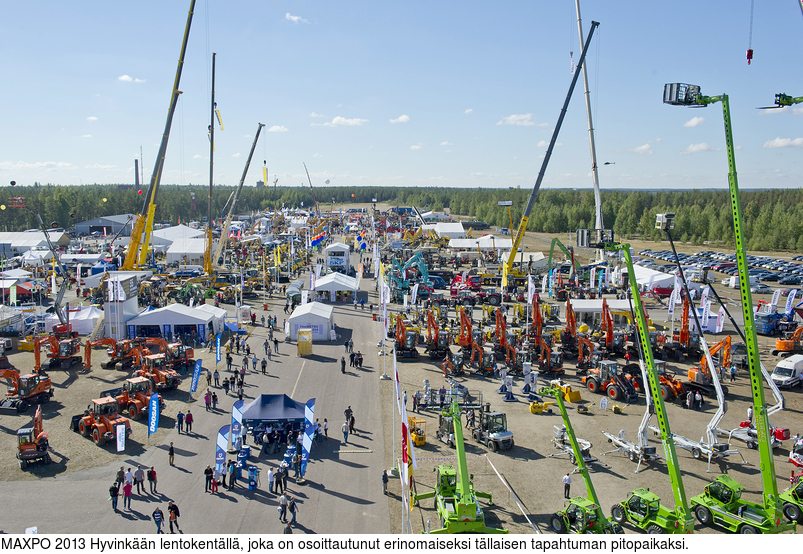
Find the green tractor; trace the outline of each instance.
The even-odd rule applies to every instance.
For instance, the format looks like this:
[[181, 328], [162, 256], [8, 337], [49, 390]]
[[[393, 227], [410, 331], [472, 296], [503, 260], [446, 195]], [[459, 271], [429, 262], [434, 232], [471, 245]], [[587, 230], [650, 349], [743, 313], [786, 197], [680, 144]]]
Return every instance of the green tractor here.
[[506, 534], [509, 530], [493, 528], [486, 526], [484, 514], [478, 499], [485, 497], [492, 506], [492, 494], [474, 491], [473, 476], [468, 474], [461, 423], [461, 411], [458, 403], [454, 400], [450, 410], [444, 411], [444, 415], [451, 415], [454, 429], [454, 441], [457, 452], [458, 466], [446, 465], [438, 466], [435, 490], [413, 496], [414, 505], [427, 498], [435, 498], [435, 504], [440, 520], [441, 528], [430, 532], [434, 534], [470, 533]]
[[795, 524], [785, 524], [779, 521], [775, 521], [769, 516], [769, 512], [762, 504], [746, 501], [741, 498], [744, 487], [726, 475], [719, 475], [717, 479], [706, 486], [704, 492], [691, 498], [690, 501], [693, 512], [700, 523], [719, 527], [728, 532], [746, 534], [771, 533], [793, 529]]
[[651, 534], [664, 534], [667, 530], [679, 528], [680, 524], [677, 511], [669, 509], [662, 505], [659, 497], [647, 488], [634, 489], [623, 503], [614, 504], [611, 508], [611, 516], [619, 525], [627, 522]]
[[783, 513], [788, 520], [795, 522], [799, 524], [803, 524], [803, 512], [800, 507], [803, 507], [803, 480], [798, 480], [793, 486], [781, 493], [779, 497], [783, 504]]

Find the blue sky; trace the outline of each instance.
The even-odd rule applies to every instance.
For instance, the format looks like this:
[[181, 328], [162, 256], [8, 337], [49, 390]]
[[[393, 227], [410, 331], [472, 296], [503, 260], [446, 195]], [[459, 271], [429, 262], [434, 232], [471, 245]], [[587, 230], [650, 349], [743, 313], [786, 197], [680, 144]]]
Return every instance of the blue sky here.
[[[211, 52], [217, 52], [216, 97], [225, 129], [216, 131], [215, 183], [233, 185], [239, 182], [258, 122], [265, 124], [246, 182], [249, 186], [261, 178], [263, 159], [280, 185], [297, 186], [306, 181], [304, 161], [315, 184], [401, 186], [532, 187], [570, 82], [570, 50], [577, 61], [580, 50], [573, 0], [482, 2], [197, 1], [180, 88], [183, 92], [173, 124], [162, 183], [208, 184], [208, 138]], [[705, 95], [730, 95], [741, 188], [799, 187], [803, 181], [803, 108], [759, 111], [754, 108], [772, 104], [776, 92], [803, 96], [800, 46], [803, 18], [797, 0], [757, 1], [753, 29], [754, 64], [746, 64], [750, 15], [750, 1], [686, 3], [581, 0], [584, 34], [593, 19], [601, 23], [592, 41], [588, 67], [599, 164], [602, 188], [725, 188], [728, 182], [721, 105], [696, 110], [662, 105], [662, 88], [667, 81], [700, 84]], [[143, 153], [145, 181], [149, 180], [164, 124], [189, 4], [188, 0], [141, 0], [137, 2], [8, 2], [0, 26], [3, 114], [0, 138], [0, 182], [72, 184], [134, 182], [134, 159]], [[542, 186], [591, 188], [590, 157], [582, 78], [576, 89]]]

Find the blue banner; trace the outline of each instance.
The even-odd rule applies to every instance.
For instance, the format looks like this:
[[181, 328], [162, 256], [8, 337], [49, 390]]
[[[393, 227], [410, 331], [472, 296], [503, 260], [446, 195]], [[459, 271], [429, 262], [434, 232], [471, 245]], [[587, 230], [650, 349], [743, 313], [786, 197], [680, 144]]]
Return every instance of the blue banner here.
[[157, 432], [160, 414], [160, 399], [158, 393], [153, 393], [150, 398], [148, 409], [148, 418], [149, 422], [148, 429], [148, 436], [149, 436]]
[[550, 269], [549, 278], [549, 297], [552, 298], [553, 296], [554, 287], [555, 275], [555, 269], [551, 270]]
[[222, 470], [224, 463], [225, 465], [228, 445], [230, 425], [226, 425], [221, 427], [218, 433], [216, 443], [215, 464], [218, 471]]
[[313, 398], [306, 403], [305, 410], [305, 429], [302, 441], [302, 455], [300, 471], [302, 476], [305, 474], [312, 444], [312, 440], [314, 435], [315, 430], [314, 417], [315, 399]]
[[239, 450], [241, 442], [242, 430], [242, 408], [244, 404], [243, 400], [239, 400], [234, 403], [232, 408], [231, 431], [231, 440], [233, 448]]
[[221, 343], [221, 333], [218, 333], [216, 337], [216, 364], [220, 363], [222, 358]]
[[202, 360], [198, 359], [195, 364], [191, 384], [191, 388], [190, 393], [195, 393], [196, 392], [202, 369]]

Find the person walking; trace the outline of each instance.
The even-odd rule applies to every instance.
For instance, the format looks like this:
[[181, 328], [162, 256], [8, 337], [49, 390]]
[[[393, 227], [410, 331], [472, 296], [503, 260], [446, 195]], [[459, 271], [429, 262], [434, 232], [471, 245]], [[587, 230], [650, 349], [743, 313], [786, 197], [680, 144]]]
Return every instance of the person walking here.
[[189, 408], [185, 417], [185, 421], [187, 428], [187, 432], [188, 434], [192, 432], [192, 424], [194, 420], [194, 418]]
[[150, 492], [156, 494], [158, 493], [157, 488], [157, 474], [153, 465], [147, 473], [148, 480], [149, 482]]
[[341, 357], [341, 373], [345, 374], [345, 365], [346, 367], [345, 357]]
[[230, 461], [229, 482], [229, 490], [233, 490], [234, 486], [236, 485], [237, 479], [236, 463], [234, 461]]
[[686, 396], [686, 408], [688, 409], [692, 409], [693, 407], [694, 395], [692, 391], [689, 391]]
[[210, 411], [211, 405], [211, 396], [209, 391], [208, 389], [204, 395], [205, 408], [207, 412]]
[[349, 431], [349, 425], [348, 421], [345, 421], [341, 427], [341, 432], [342, 430], [344, 440], [344, 444], [347, 444], [348, 437]]
[[205, 479], [205, 492], [209, 492], [212, 487], [212, 483], [214, 472], [209, 464], [204, 471]]
[[324, 432], [324, 438], [327, 439], [328, 439], [328, 430], [329, 426], [328, 421], [325, 417], [323, 426]]
[[274, 349], [275, 353], [279, 354], [279, 342], [277, 338], [275, 338], [273, 339]]
[[131, 500], [133, 485], [132, 483], [127, 481], [123, 487], [124, 502], [123, 504], [125, 510], [126, 506], [130, 511], [131, 507]]
[[122, 465], [116, 474], [116, 481], [120, 487], [121, 487], [125, 480], [125, 472], [123, 467]]
[[702, 410], [703, 403], [703, 399], [701, 394], [698, 390], [695, 394], [695, 410], [700, 411]]
[[291, 518], [290, 525], [295, 525], [298, 511], [298, 507], [296, 501], [291, 496], [288, 503], [288, 509], [291, 514]]
[[165, 534], [162, 530], [162, 526], [164, 522], [164, 515], [162, 511], [158, 505], [152, 513], [152, 518], [156, 526], [157, 530], [157, 534]]
[[178, 433], [181, 434], [183, 430], [184, 426], [184, 416], [183, 411], [179, 410], [176, 416], [176, 420], [178, 425]]
[[736, 378], [736, 366], [734, 365], [732, 365], [730, 369], [730, 382], [735, 382]]
[[137, 466], [137, 469], [134, 474], [134, 483], [137, 490], [137, 494], [142, 494], [145, 488], [144, 485], [145, 473], [142, 466]]
[[168, 510], [169, 514], [170, 530], [171, 534], [174, 534], [173, 527], [175, 524], [176, 530], [180, 530], [178, 519], [180, 516], [179, 507], [174, 503], [169, 501]]
[[387, 495], [387, 488], [389, 480], [389, 478], [387, 474], [387, 470], [383, 470], [383, 472], [381, 478], [383, 487], [383, 491], [384, 495]]
[[227, 353], [226, 356], [227, 370], [230, 371], [232, 370], [233, 358], [230, 353]]
[[564, 498], [569, 500], [570, 496], [570, 489], [572, 481], [571, 476], [570, 478], [570, 473], [567, 473], [562, 479], [562, 481], [564, 485]]
[[279, 520], [284, 523], [288, 523], [286, 518], [288, 501], [287, 496], [283, 493], [279, 499]]
[[348, 340], [346, 340], [344, 341], [345, 353], [348, 353], [349, 351], [349, 347]]
[[217, 466], [213, 471], [212, 485], [211, 492], [212, 494], [216, 494], [218, 491], [218, 486], [220, 474], [219, 470], [217, 470]]
[[115, 512], [119, 511], [117, 509], [119, 493], [119, 483], [116, 481], [112, 483], [109, 489], [110, 500], [111, 500], [113, 511]]
[[267, 355], [270, 349], [269, 343], [269, 339], [266, 338], [263, 344], [263, 348], [265, 352], [266, 356]]
[[752, 427], [753, 422], [754, 410], [752, 405], [749, 405], [747, 409], [747, 419], [750, 423]]
[[294, 472], [294, 478], [298, 479], [300, 476], [301, 459], [301, 455], [297, 450], [292, 459]]
[[169, 464], [170, 466], [174, 466], [174, 454], [175, 454], [173, 442], [170, 442], [169, 450], [168, 452]]
[[352, 414], [349, 419], [349, 430], [351, 434], [356, 434], [355, 429], [355, 416]]
[[212, 395], [212, 410], [216, 412], [217, 409], [218, 399], [216, 392], [213, 392]]
[[353, 352], [353, 346], [354, 344], [352, 339], [349, 339], [349, 352]]
[[219, 379], [220, 375], [218, 370], [216, 369], [214, 373], [213, 372], [214, 382], [215, 387], [219, 387], [220, 386]]
[[282, 478], [282, 471], [280, 466], [274, 471], [275, 489], [275, 494], [284, 493], [284, 484]]
[[229, 379], [227, 378], [225, 378], [223, 382], [223, 389], [226, 395], [228, 396], [229, 392]]
[[212, 373], [210, 369], [208, 367], [206, 373], [207, 386], [209, 387], [211, 386], [212, 378]]
[[272, 495], [274, 492], [275, 477], [273, 468], [271, 467], [268, 471], [268, 477], [269, 491]]
[[252, 359], [252, 370], [255, 371], [256, 371], [258, 362], [258, 359], [256, 354], [253, 354]]
[[267, 362], [265, 358], [263, 357], [261, 364], [262, 373], [263, 375], [267, 375]]

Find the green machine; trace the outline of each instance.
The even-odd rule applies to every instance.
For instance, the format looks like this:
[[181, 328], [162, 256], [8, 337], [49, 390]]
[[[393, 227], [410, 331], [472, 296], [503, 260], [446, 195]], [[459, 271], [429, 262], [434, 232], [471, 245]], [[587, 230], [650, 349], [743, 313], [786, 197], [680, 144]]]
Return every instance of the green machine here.
[[588, 498], [578, 496], [570, 499], [567, 506], [562, 510], [553, 514], [550, 519], [550, 526], [556, 533], [599, 534], [623, 534], [624, 532], [620, 524], [607, 518], [602, 510], [588, 471], [581, 448], [576, 437], [564, 404], [564, 392], [558, 387], [546, 387], [539, 390], [540, 396], [551, 396], [555, 398], [564, 422], [565, 430], [571, 444], [578, 470], [583, 478], [586, 487]]
[[[783, 504], [778, 492], [768, 416], [761, 371], [755, 320], [750, 287], [742, 286], [740, 290], [754, 413], [760, 459], [760, 471], [763, 488], [763, 500], [761, 504], [749, 502], [741, 498], [743, 488], [735, 481], [722, 475], [707, 486], [704, 492], [690, 499], [696, 517], [701, 523], [718, 527], [727, 531], [745, 534], [766, 533], [778, 533], [794, 529], [795, 524], [784, 521]], [[722, 102], [729, 169], [728, 175], [735, 235], [738, 274], [741, 283], [749, 283], [746, 248], [743, 239], [741, 211], [728, 95], [710, 97], [702, 95], [699, 86], [680, 83], [665, 84], [663, 101], [667, 104], [694, 107], [704, 107], [717, 102]], [[794, 103], [794, 99], [780, 95], [775, 97], [778, 107]], [[672, 227], [672, 222], [666, 220], [665, 225], [667, 229]]]
[[454, 439], [458, 462], [457, 468], [451, 465], [441, 465], [437, 467], [436, 485], [433, 491], [415, 495], [413, 499], [414, 504], [418, 505], [419, 501], [429, 498], [435, 498], [435, 504], [440, 520], [441, 528], [430, 532], [434, 534], [471, 533], [502, 534], [508, 533], [508, 529], [499, 529], [486, 526], [484, 515], [478, 498], [486, 498], [492, 506], [492, 494], [475, 491], [472, 481], [473, 477], [468, 474], [461, 420], [461, 410], [457, 401], [453, 401], [451, 408], [443, 412], [444, 416], [451, 417], [453, 423]]

